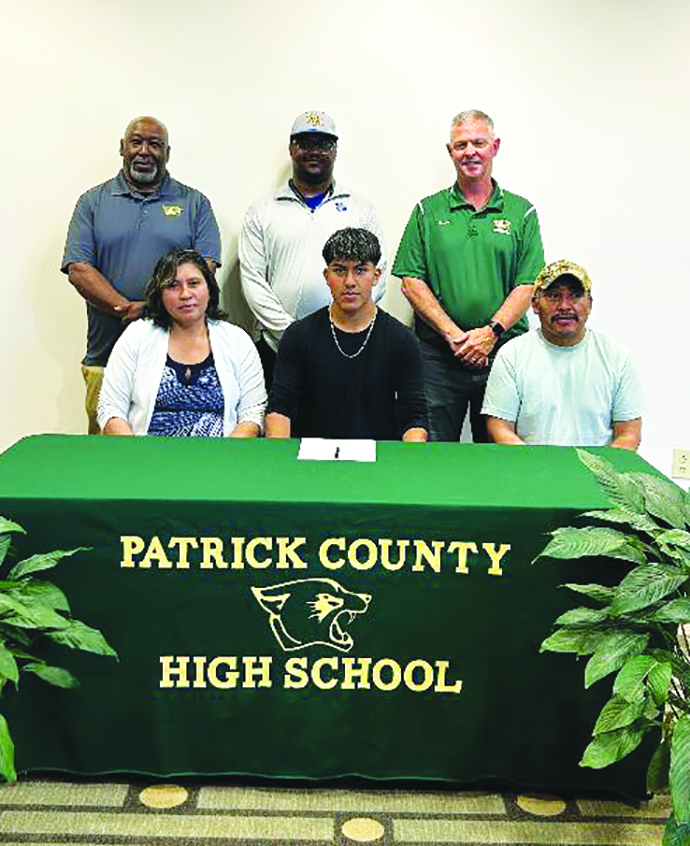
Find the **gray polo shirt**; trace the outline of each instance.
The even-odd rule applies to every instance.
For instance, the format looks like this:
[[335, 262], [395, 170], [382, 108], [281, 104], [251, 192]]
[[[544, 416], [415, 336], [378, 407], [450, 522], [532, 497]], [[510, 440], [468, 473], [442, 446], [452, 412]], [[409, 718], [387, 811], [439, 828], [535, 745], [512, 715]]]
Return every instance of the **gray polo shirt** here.
[[[168, 174], [154, 194], [141, 195], [128, 185], [122, 171], [115, 177], [89, 190], [79, 198], [70, 223], [61, 269], [66, 274], [71, 262], [87, 262], [100, 271], [117, 290], [130, 300], [141, 300], [155, 264], [161, 255], [174, 248], [191, 248], [220, 264], [220, 233], [210, 202], [202, 193], [175, 180]], [[87, 303], [88, 327], [88, 341], [84, 364], [105, 366], [114, 344], [124, 329], [118, 317], [104, 313]]]

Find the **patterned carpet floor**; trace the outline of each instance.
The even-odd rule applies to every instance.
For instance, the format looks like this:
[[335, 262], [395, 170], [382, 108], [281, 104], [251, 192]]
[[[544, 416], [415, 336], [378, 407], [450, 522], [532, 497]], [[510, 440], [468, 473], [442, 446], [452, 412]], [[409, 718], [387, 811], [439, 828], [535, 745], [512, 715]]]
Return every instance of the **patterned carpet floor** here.
[[107, 846], [279, 846], [348, 846], [365, 843], [375, 846], [421, 846], [425, 844], [523, 844], [583, 846], [636, 846], [640, 844], [660, 844], [669, 807], [668, 796], [660, 796], [638, 806], [591, 798], [562, 800], [556, 797], [497, 793], [420, 790], [291, 788], [241, 785], [221, 786], [217, 782], [193, 783], [79, 783], [23, 779], [17, 785], [0, 787], [0, 844]]

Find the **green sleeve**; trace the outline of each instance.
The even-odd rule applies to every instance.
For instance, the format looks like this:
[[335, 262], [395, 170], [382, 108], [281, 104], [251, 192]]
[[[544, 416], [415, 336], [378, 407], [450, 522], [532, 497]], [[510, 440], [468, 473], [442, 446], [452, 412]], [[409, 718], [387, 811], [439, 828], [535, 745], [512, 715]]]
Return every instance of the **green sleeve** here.
[[538, 274], [544, 266], [544, 254], [538, 218], [536, 210], [532, 207], [525, 219], [522, 248], [514, 282], [514, 286], [533, 283]]
[[392, 271], [393, 275], [400, 277], [408, 276], [421, 279], [426, 282], [428, 278], [428, 274], [422, 226], [425, 214], [418, 203], [412, 213], [403, 234], [396, 256]]

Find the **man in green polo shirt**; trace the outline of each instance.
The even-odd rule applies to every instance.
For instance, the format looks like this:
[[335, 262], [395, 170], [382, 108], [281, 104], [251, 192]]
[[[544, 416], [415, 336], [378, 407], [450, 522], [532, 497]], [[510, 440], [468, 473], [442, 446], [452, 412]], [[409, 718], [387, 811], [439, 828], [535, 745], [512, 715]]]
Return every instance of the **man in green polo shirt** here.
[[474, 109], [459, 114], [452, 120], [450, 142], [446, 146], [457, 173], [456, 184], [418, 202], [407, 225], [393, 267], [393, 273], [402, 278], [402, 290], [415, 311], [415, 328], [423, 353], [431, 440], [458, 441], [468, 408], [474, 442], [488, 442], [486, 424], [480, 413], [490, 366], [499, 345], [529, 329], [525, 315], [531, 301], [533, 282], [545, 262], [536, 210], [528, 200], [501, 189], [492, 178], [492, 164], [500, 145], [490, 116]]

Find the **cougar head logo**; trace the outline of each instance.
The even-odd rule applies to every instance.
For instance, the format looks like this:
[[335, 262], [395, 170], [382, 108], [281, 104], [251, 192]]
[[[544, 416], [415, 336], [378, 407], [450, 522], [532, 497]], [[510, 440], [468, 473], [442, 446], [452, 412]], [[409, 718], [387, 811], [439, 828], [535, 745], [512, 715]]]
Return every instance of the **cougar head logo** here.
[[367, 594], [350, 592], [334, 580], [326, 578], [309, 578], [264, 588], [252, 587], [252, 592], [260, 605], [268, 613], [271, 629], [278, 642], [285, 651], [293, 651], [316, 645], [328, 646], [343, 652], [350, 652], [355, 642], [345, 627], [354, 621], [356, 616], [367, 611], [372, 597]]

